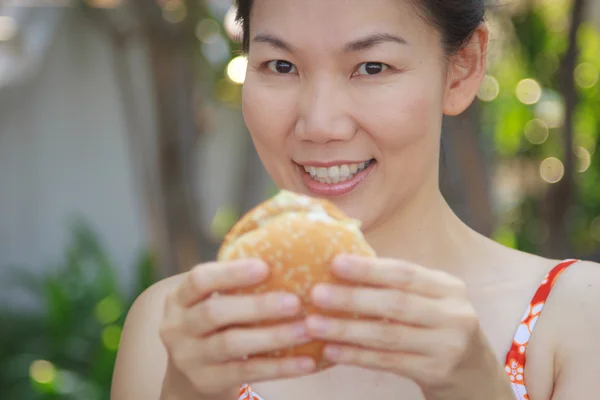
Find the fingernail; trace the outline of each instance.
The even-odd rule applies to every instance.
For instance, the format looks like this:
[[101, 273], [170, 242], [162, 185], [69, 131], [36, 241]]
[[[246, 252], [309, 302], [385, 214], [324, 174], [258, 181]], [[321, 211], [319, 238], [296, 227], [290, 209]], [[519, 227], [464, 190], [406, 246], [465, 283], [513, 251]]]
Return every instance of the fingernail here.
[[309, 329], [315, 333], [319, 333], [321, 334], [326, 333], [329, 328], [330, 324], [327, 320], [327, 319], [317, 316], [311, 316], [307, 318], [306, 323]]
[[297, 296], [286, 294], [285, 295], [281, 295], [278, 300], [278, 306], [280, 311], [283, 312], [292, 312], [297, 310], [299, 306], [299, 300]]
[[349, 255], [341, 255], [334, 259], [333, 264], [333, 268], [338, 272], [342, 274], [346, 274], [350, 272], [354, 262], [355, 258]]
[[253, 260], [247, 265], [249, 278], [253, 280], [258, 280], [264, 277], [268, 269], [267, 265], [263, 262], [259, 260]]
[[295, 324], [291, 327], [290, 332], [293, 337], [297, 339], [309, 339], [305, 324], [303, 323], [298, 323], [296, 324]]
[[296, 365], [297, 365], [298, 370], [303, 371], [310, 371], [314, 369], [315, 367], [315, 362], [311, 359], [302, 359], [298, 361]]
[[328, 286], [324, 285], [317, 285], [313, 290], [313, 300], [318, 303], [322, 305], [326, 305], [330, 303], [331, 297], [332, 295], [331, 290]]

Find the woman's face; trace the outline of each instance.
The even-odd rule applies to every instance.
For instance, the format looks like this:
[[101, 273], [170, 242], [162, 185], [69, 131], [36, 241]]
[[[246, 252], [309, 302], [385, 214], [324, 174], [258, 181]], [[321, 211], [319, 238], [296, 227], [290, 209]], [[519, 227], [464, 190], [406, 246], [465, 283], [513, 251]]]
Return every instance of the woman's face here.
[[439, 33], [423, 21], [411, 5], [399, 0], [255, 0], [251, 16], [249, 63], [243, 91], [243, 113], [257, 150], [268, 172], [280, 188], [331, 199], [349, 215], [362, 220], [365, 230], [392, 218], [404, 205], [436, 196], [438, 192], [438, 162], [442, 116], [451, 102], [455, 107], [457, 100], [448, 81], [450, 67], [441, 46]]

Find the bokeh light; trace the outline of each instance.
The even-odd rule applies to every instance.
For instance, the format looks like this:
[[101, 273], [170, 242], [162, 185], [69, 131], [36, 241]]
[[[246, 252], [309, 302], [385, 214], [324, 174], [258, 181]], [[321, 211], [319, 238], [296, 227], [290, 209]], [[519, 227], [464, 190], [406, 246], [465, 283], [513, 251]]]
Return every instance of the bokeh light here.
[[565, 110], [564, 105], [560, 97], [556, 96], [550, 96], [546, 99], [544, 99], [537, 104], [535, 112], [537, 118], [543, 120], [547, 124], [549, 128], [558, 128], [562, 126], [564, 122], [565, 116]]
[[498, 97], [500, 91], [500, 87], [497, 79], [490, 75], [486, 75], [483, 80], [477, 95], [481, 101], [490, 102], [494, 100]]
[[585, 172], [586, 171], [590, 168], [592, 159], [592, 155], [590, 153], [586, 148], [582, 147], [578, 147], [576, 150], [576, 154], [578, 161], [577, 171], [581, 173]]
[[524, 79], [519, 82], [516, 89], [516, 95], [520, 102], [527, 105], [532, 105], [538, 103], [541, 98], [542, 94], [542, 89], [539, 83], [533, 79]]
[[575, 77], [575, 81], [578, 86], [585, 89], [591, 88], [596, 85], [599, 79], [600, 74], [597, 68], [593, 64], [589, 63], [582, 63], [576, 67], [574, 73]]
[[114, 325], [109, 325], [103, 329], [102, 334], [102, 343], [108, 350], [115, 351], [118, 349], [120, 342], [122, 330], [120, 326]]
[[542, 161], [540, 168], [540, 175], [544, 181], [552, 184], [557, 183], [564, 177], [565, 169], [563, 163], [558, 159], [554, 157], [549, 157]]
[[187, 9], [185, 3], [181, 0], [168, 0], [164, 3], [163, 10], [163, 18], [167, 21], [171, 23], [179, 23], [183, 21], [187, 16]]
[[232, 5], [224, 17], [224, 27], [227, 34], [231, 40], [236, 42], [240, 42], [242, 37], [242, 25], [236, 20], [237, 8], [235, 5]]
[[96, 306], [95, 311], [95, 315], [99, 322], [103, 324], [109, 324], [114, 322], [122, 315], [123, 311], [122, 305], [117, 298], [113, 295], [114, 296], [109, 296], [101, 300]]
[[218, 239], [222, 239], [240, 217], [234, 208], [225, 206], [218, 209], [212, 221], [210, 229], [211, 234], [214, 238]]
[[590, 154], [592, 157], [595, 153], [596, 147], [596, 140], [593, 136], [587, 135], [577, 135], [575, 139], [575, 141], [576, 145], [580, 146], [586, 149]]
[[207, 60], [214, 66], [220, 66], [228, 60], [230, 56], [230, 46], [228, 40], [222, 35], [217, 33], [209, 36], [205, 37], [202, 45], [202, 51]]
[[245, 80], [247, 66], [248, 62], [245, 56], [238, 56], [231, 60], [227, 67], [227, 75], [229, 79], [233, 82], [237, 84], [243, 84]]
[[548, 124], [544, 121], [540, 119], [533, 119], [526, 124], [524, 130], [525, 136], [527, 140], [533, 144], [542, 144], [548, 139], [549, 135], [549, 129]]
[[46, 360], [37, 360], [30, 364], [29, 370], [30, 376], [34, 381], [42, 384], [46, 384], [52, 382], [56, 377], [56, 369], [54, 365], [50, 362]]
[[198, 39], [204, 43], [207, 43], [214, 40], [219, 35], [220, 29], [218, 22], [213, 19], [209, 18], [205, 18], [198, 22], [195, 29], [195, 34]]

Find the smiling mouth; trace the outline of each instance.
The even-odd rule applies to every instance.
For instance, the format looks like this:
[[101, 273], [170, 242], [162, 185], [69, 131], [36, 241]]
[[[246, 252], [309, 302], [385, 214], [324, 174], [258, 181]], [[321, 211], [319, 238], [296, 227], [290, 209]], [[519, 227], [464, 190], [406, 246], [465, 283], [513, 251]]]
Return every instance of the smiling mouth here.
[[374, 159], [373, 159], [359, 163], [351, 164], [344, 164], [327, 167], [302, 166], [307, 174], [309, 174], [312, 179], [323, 184], [335, 184], [351, 180], [357, 175], [365, 170], [377, 161]]

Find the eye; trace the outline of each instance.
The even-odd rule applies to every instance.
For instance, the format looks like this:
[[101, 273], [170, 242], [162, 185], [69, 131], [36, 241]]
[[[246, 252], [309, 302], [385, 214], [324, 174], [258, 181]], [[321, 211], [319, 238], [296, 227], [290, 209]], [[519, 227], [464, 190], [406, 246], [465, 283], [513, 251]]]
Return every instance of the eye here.
[[291, 74], [296, 72], [296, 67], [291, 63], [284, 60], [274, 60], [267, 63], [267, 67], [273, 72], [279, 74]]
[[355, 75], [376, 75], [381, 73], [389, 68], [386, 64], [379, 62], [367, 62], [360, 65]]

